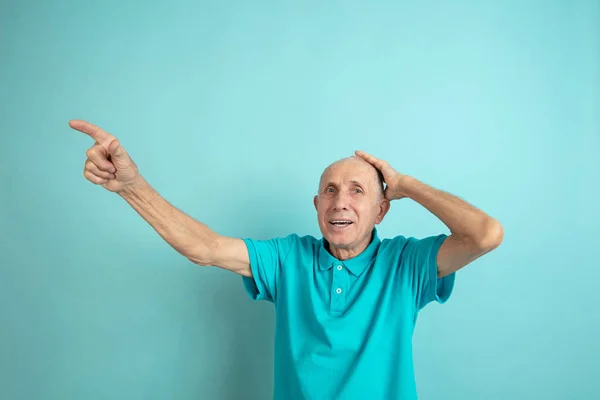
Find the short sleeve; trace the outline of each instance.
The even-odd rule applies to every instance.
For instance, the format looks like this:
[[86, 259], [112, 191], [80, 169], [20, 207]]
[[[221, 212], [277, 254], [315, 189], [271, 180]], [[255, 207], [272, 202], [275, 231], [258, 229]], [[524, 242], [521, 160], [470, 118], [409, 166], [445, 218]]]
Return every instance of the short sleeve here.
[[263, 300], [275, 303], [277, 296], [277, 284], [282, 265], [290, 251], [293, 240], [293, 234], [284, 238], [280, 238], [265, 240], [242, 239], [246, 245], [248, 250], [250, 265], [253, 277], [242, 277], [245, 289], [250, 298], [254, 300]]
[[437, 257], [439, 249], [444, 241], [448, 236], [444, 234], [432, 236], [422, 239], [408, 238], [402, 253], [402, 259], [403, 267], [407, 269], [411, 279], [412, 290], [415, 295], [415, 304], [417, 311], [421, 309], [431, 302], [435, 301], [441, 304], [445, 303], [449, 298], [453, 290], [455, 278], [455, 273], [450, 274], [440, 278], [437, 277]]

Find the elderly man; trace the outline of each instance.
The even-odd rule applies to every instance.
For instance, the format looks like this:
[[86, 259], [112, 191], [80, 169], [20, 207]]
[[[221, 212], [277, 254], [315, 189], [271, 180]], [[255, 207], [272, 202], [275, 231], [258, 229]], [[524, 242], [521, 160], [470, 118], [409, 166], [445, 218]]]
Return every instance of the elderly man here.
[[[295, 235], [269, 240], [240, 239], [222, 236], [169, 204], [140, 175], [135, 164], [115, 137], [86, 121], [72, 120], [69, 126], [92, 137], [96, 142], [87, 152], [84, 175], [88, 180], [122, 196], [173, 248], [196, 264], [221, 267], [241, 275], [245, 289], [252, 298], [273, 302], [276, 308], [275, 377], [274, 398], [287, 400], [306, 399], [417, 399], [412, 352], [412, 335], [419, 311], [432, 301], [445, 302], [452, 292], [456, 271], [497, 247], [502, 241], [503, 231], [499, 222], [458, 198], [428, 186], [412, 177], [400, 174], [387, 163], [363, 152], [334, 163], [323, 172], [314, 202], [322, 238]], [[409, 198], [419, 203], [439, 218], [450, 229], [451, 235], [440, 234], [422, 239], [401, 236], [380, 240], [376, 227], [389, 210], [390, 200]]]

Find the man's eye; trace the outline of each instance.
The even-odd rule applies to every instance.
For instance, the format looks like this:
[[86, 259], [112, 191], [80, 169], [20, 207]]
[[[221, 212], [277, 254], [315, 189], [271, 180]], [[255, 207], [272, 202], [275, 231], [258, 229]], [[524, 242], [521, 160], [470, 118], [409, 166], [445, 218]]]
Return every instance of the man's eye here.
[[333, 192], [333, 188], [328, 188], [324, 191], [327, 192]]
[[362, 190], [357, 188], [353, 190], [357, 193], [362, 193]]

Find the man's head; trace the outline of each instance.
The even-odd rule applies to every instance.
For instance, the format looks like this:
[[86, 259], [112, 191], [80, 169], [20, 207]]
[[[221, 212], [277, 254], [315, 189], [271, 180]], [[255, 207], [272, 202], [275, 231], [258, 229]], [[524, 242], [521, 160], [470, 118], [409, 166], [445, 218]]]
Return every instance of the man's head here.
[[389, 201], [385, 198], [382, 177], [380, 171], [360, 157], [353, 156], [335, 162], [326, 168], [322, 174], [319, 185], [318, 193], [314, 198], [314, 204], [317, 211], [318, 221], [321, 232], [330, 245], [330, 250], [337, 258], [346, 259], [356, 256], [368, 246], [374, 226], [382, 221], [389, 208]]

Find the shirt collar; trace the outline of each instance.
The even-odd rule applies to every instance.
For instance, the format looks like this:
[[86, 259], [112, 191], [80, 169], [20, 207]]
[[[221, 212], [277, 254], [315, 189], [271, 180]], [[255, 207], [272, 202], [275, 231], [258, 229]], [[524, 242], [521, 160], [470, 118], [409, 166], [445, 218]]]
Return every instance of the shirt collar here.
[[327, 270], [340, 264], [348, 268], [349, 271], [356, 276], [360, 276], [364, 271], [374, 257], [378, 249], [381, 242], [378, 236], [377, 229], [373, 228], [371, 241], [365, 250], [353, 258], [345, 260], [339, 260], [332, 255], [326, 248], [327, 242], [324, 237], [320, 240], [319, 257], [319, 266], [321, 270]]

